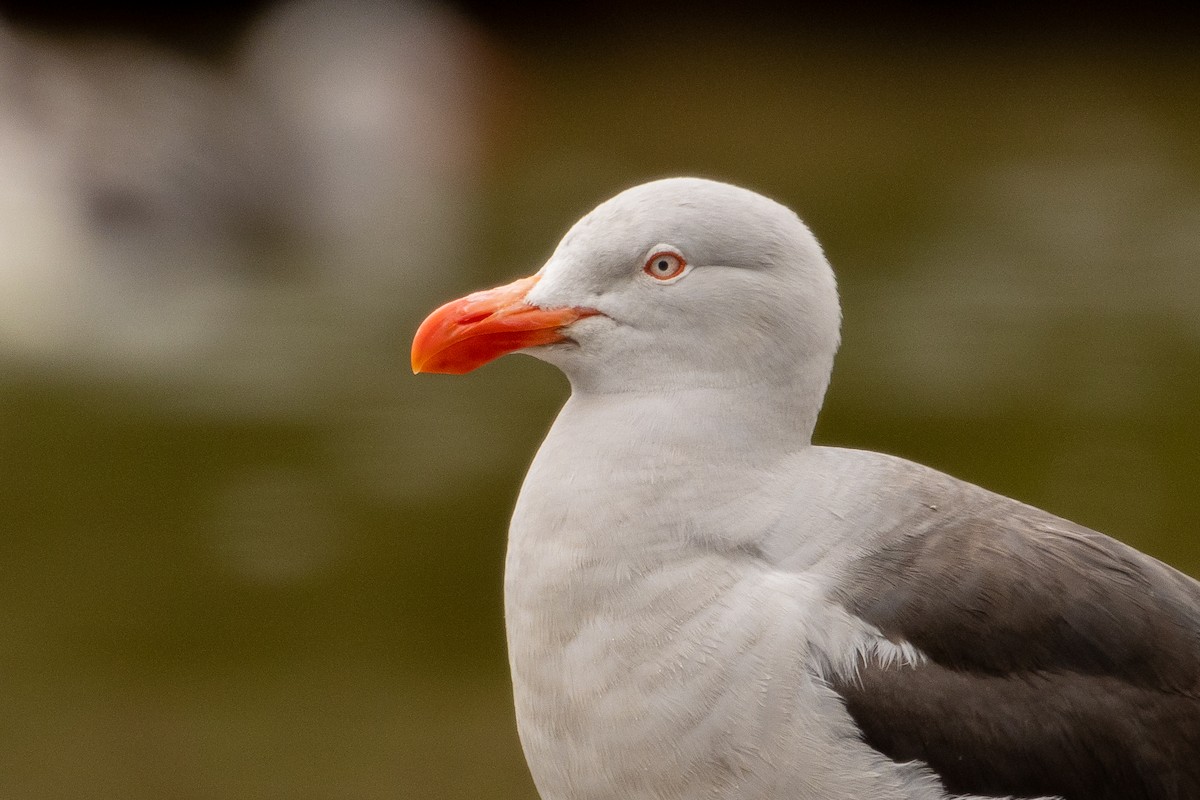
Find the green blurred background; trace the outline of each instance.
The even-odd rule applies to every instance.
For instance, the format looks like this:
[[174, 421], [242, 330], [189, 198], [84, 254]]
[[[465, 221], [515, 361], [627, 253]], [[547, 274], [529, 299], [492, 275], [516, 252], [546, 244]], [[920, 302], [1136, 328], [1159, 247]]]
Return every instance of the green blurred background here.
[[536, 270], [569, 225], [598, 202], [637, 181], [696, 174], [747, 185], [793, 206], [816, 231], [839, 275], [845, 311], [844, 342], [817, 440], [911, 457], [1119, 537], [1194, 575], [1200, 574], [1200, 416], [1200, 57], [1183, 20], [905, 16], [748, 6], [734, 15], [701, 5], [647, 15], [634, 3], [511, 8], [308, 1], [137, 12], [118, 3], [87, 14], [12, 3], [0, 28], [0, 611], [0, 798], [535, 798], [514, 732], [503, 640], [501, 580], [506, 521], [525, 468], [567, 390], [553, 369], [526, 358], [505, 360], [464, 378], [409, 375], [406, 350], [418, 321], [442, 300]]

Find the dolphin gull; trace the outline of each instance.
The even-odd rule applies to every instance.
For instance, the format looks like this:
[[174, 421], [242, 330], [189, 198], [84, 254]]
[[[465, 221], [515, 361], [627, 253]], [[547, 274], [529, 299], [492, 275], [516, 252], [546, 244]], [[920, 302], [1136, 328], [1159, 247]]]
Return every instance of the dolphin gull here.
[[678, 178], [638, 185], [602, 204], [574, 225], [537, 275], [449, 303], [431, 314], [415, 334], [413, 371], [463, 373], [518, 349], [558, 366], [573, 390], [529, 469], [512, 519], [505, 575], [506, 623], [519, 734], [536, 784], [544, 800], [933, 800], [1014, 797], [1074, 800], [1200, 798], [1200, 583], [1119, 542], [1053, 515], [903, 459], [810, 443], [839, 342], [840, 309], [833, 272], [810, 230], [786, 207], [751, 191], [709, 180]]

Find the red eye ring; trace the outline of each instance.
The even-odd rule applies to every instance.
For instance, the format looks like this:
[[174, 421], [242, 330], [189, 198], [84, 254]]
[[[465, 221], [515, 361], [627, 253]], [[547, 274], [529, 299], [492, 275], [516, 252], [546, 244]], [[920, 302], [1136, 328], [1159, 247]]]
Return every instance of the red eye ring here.
[[677, 253], [670, 251], [660, 251], [650, 256], [643, 268], [644, 272], [651, 277], [661, 281], [671, 280], [681, 275], [687, 266], [687, 262]]

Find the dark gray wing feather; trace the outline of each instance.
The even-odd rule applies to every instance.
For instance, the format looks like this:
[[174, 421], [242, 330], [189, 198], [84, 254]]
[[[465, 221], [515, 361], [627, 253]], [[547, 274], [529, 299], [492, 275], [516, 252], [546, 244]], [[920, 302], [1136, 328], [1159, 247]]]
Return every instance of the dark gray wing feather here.
[[1108, 537], [1033, 508], [980, 490], [949, 505], [925, 503], [923, 519], [909, 518], [913, 533], [897, 531], [892, 543], [852, 565], [836, 599], [892, 639], [911, 643], [929, 658], [919, 666], [864, 664], [859, 675], [838, 677], [832, 682], [870, 745], [895, 760], [922, 760], [938, 773], [950, 792], [1017, 797], [1056, 795], [1071, 800], [1181, 800], [1200, 797], [1200, 583]]

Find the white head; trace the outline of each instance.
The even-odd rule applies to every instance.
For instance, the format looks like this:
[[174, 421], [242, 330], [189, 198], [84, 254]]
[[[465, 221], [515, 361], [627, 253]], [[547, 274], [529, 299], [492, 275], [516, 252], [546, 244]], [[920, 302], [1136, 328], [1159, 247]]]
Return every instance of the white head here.
[[425, 321], [413, 345], [415, 371], [465, 372], [504, 353], [521, 350], [561, 367], [579, 393], [654, 392], [753, 385], [794, 387], [816, 411], [827, 385], [839, 339], [840, 312], [834, 275], [816, 240], [796, 215], [784, 206], [749, 190], [704, 179], [674, 178], [639, 185], [606, 201], [574, 225], [536, 276], [446, 305]]

